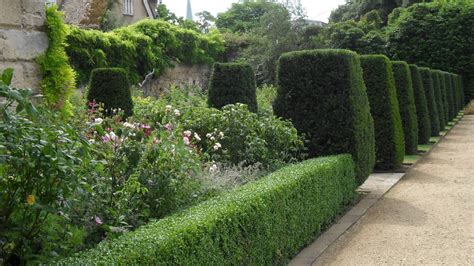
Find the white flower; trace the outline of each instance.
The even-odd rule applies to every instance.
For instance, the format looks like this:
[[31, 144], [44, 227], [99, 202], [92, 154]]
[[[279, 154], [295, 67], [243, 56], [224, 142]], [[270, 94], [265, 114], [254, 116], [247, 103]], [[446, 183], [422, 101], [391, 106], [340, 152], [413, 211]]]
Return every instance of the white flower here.
[[172, 106], [170, 105], [166, 105], [165, 110], [165, 111], [169, 113], [170, 112], [172, 111]]
[[211, 138], [212, 136], [212, 134], [211, 133], [207, 133], [206, 136], [207, 138]]
[[94, 139], [90, 139], [88, 140], [90, 144], [94, 144], [95, 142], [95, 140]]
[[130, 123], [126, 122], [122, 125], [125, 127], [134, 129], [135, 127], [136, 129], [135, 125], [134, 125]]
[[184, 137], [185, 136], [189, 138], [192, 134], [192, 132], [188, 130], [184, 131], [183, 135], [184, 133]]
[[118, 137], [117, 136], [114, 132], [111, 132], [107, 134], [110, 138], [110, 139], [114, 141], [117, 140]]
[[174, 113], [176, 116], [180, 116], [181, 114], [179, 110], [177, 108], [176, 110], [175, 108]]
[[183, 141], [185, 145], [190, 145], [190, 141], [188, 137], [184, 136], [186, 137], [183, 137]]
[[96, 118], [94, 121], [94, 123], [99, 124], [100, 124], [104, 121], [103, 120], [102, 118]]
[[224, 133], [222, 132], [220, 132], [219, 135], [221, 139], [224, 138]]
[[220, 143], [216, 143], [213, 147], [214, 150], [216, 151], [220, 149], [222, 147]]
[[214, 141], [216, 139], [214, 138], [216, 137], [212, 136], [211, 135], [210, 140]]
[[216, 172], [218, 170], [218, 166], [215, 164], [213, 164], [209, 169], [210, 172]]
[[194, 139], [198, 140], [196, 141], [201, 141], [201, 140], [200, 136], [196, 133], [194, 133]]

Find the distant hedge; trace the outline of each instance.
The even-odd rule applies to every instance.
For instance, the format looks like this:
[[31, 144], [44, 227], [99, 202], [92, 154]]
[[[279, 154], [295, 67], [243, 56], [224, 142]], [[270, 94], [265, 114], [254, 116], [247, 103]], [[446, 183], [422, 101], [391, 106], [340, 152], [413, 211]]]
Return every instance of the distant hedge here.
[[456, 115], [461, 110], [463, 105], [461, 97], [461, 89], [462, 89], [459, 82], [459, 75], [455, 74], [452, 74], [455, 90], [455, 99], [456, 111]]
[[440, 128], [439, 116], [438, 109], [435, 96], [433, 80], [430, 68], [420, 67], [419, 69], [422, 80], [428, 107], [431, 129], [431, 136], [435, 137], [439, 136]]
[[347, 153], [352, 154], [356, 163], [356, 171], [359, 184], [363, 183], [373, 169], [375, 158], [374, 133], [374, 127], [360, 65], [360, 61], [356, 53], [346, 50], [314, 50], [286, 53], [280, 58], [277, 75], [278, 79], [278, 94], [274, 104], [275, 115], [291, 120], [300, 134], [305, 134], [307, 141], [308, 154], [313, 157], [324, 155]]
[[443, 72], [445, 79], [446, 88], [449, 111], [448, 116], [448, 122], [452, 120], [456, 111], [454, 100], [454, 90], [452, 80], [452, 76], [447, 72]]
[[375, 130], [376, 154], [376, 162], [375, 167], [379, 169], [394, 169], [402, 164], [405, 153], [405, 148], [404, 137], [396, 89], [390, 60], [386, 56], [380, 55], [367, 55], [361, 57], [361, 64], [363, 71], [363, 75], [366, 86], [372, 116], [374, 120]]
[[425, 94], [425, 92], [419, 71], [417, 66], [410, 64], [409, 66], [410, 68], [413, 84], [416, 108], [417, 113], [418, 129], [418, 144], [428, 144], [431, 134], [431, 126], [428, 108], [427, 100]]
[[407, 63], [403, 61], [392, 61], [392, 67], [398, 99], [400, 112], [404, 134], [405, 146], [405, 152], [409, 155], [415, 155], [418, 151], [418, 123], [416, 113], [416, 109], [413, 89], [413, 85], [409, 67]]
[[242, 103], [247, 105], [249, 110], [253, 112], [257, 112], [258, 107], [256, 95], [256, 86], [255, 75], [251, 66], [247, 64], [235, 63], [215, 63], [212, 72], [209, 84], [208, 103], [210, 107], [218, 108], [219, 109], [228, 104]]
[[443, 114], [443, 115], [446, 127], [449, 121], [449, 108], [448, 104], [446, 86], [445, 77], [442, 71], [438, 70], [435, 71], [435, 72], [438, 77], [440, 86], [441, 97], [443, 108], [442, 112], [439, 114]]
[[224, 50], [224, 42], [222, 36], [216, 31], [204, 35], [194, 31], [182, 28], [160, 20], [142, 20], [136, 23], [106, 33], [99, 31], [82, 29], [72, 26], [67, 41], [66, 51], [70, 59], [71, 64], [78, 74], [78, 83], [86, 83], [93, 68], [118, 67], [124, 68], [129, 73], [129, 77], [132, 84], [138, 83], [143, 77], [154, 69], [156, 74], [160, 75], [163, 71], [171, 66], [173, 61], [192, 64], [199, 63], [211, 63], [220, 58]]
[[438, 74], [435, 70], [431, 70], [431, 75], [433, 82], [433, 89], [437, 108], [439, 121], [439, 131], [443, 131], [445, 129], [446, 123], [444, 115], [444, 109], [441, 91], [440, 83], [440, 79]]
[[473, 58], [474, 26], [474, 6], [473, 1], [433, 1], [430, 3], [422, 3], [409, 6], [411, 7], [397, 9], [398, 12], [393, 12], [389, 20], [388, 26], [386, 29], [388, 41], [388, 48], [389, 52], [393, 58], [417, 63], [428, 67], [461, 74], [466, 82], [465, 86], [466, 100], [474, 99], [474, 62]]
[[104, 111], [106, 115], [111, 115], [113, 109], [122, 109], [126, 118], [133, 114], [133, 104], [131, 96], [129, 80], [128, 79], [127, 73], [124, 69], [118, 68], [101, 68], [92, 70], [89, 86], [89, 90], [87, 96], [89, 102], [103, 103]]
[[306, 161], [302, 163], [286, 167], [261, 179], [209, 200], [182, 212], [149, 224], [113, 240], [100, 243], [95, 249], [80, 253], [70, 258], [58, 262], [59, 264], [100, 265], [118, 264], [123, 265], [284, 265], [293, 257], [334, 219], [354, 197], [356, 186], [353, 160], [348, 154]]

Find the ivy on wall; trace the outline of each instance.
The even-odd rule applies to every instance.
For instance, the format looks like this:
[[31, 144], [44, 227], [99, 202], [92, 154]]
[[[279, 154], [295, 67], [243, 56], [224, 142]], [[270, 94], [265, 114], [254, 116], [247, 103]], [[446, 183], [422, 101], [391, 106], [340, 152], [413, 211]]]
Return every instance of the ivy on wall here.
[[45, 101], [46, 105], [54, 109], [60, 110], [67, 114], [71, 111], [71, 104], [68, 99], [74, 91], [76, 87], [75, 73], [69, 63], [68, 55], [66, 53], [66, 40], [69, 30], [68, 26], [64, 22], [62, 16], [63, 14], [57, 10], [57, 6], [46, 7], [46, 14], [45, 29], [49, 42], [49, 46], [45, 53], [38, 58], [38, 61], [43, 79], [42, 78], [41, 88]]

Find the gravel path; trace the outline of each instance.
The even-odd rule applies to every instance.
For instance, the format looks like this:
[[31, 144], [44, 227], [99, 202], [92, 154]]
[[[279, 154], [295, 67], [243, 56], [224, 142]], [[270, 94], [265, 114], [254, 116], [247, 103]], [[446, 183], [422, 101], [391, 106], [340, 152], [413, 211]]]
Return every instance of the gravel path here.
[[422, 264], [439, 265], [474, 265], [474, 116], [465, 116], [461, 122], [436, 146], [432, 152], [410, 171], [400, 182], [369, 210], [363, 218], [345, 233], [324, 252], [313, 265], [418, 265]]

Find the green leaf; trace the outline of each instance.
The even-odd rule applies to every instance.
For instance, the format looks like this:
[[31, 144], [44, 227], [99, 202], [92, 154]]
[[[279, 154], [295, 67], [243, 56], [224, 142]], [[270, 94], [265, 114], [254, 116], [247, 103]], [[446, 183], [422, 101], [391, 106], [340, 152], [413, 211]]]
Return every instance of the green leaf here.
[[12, 77], [13, 79], [13, 74], [14, 70], [12, 68], [8, 68], [3, 71], [1, 76], [1, 80], [4, 84], [8, 86], [11, 85]]

